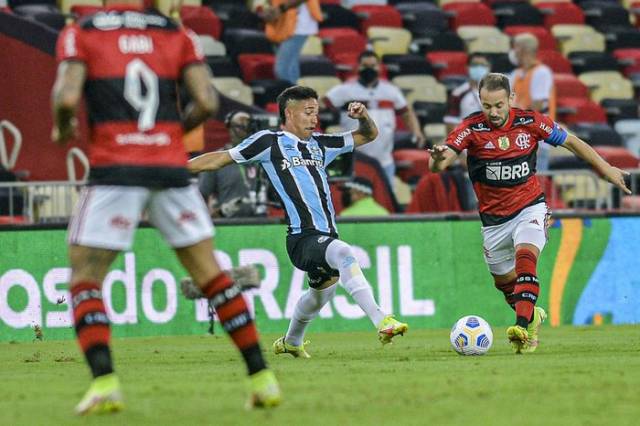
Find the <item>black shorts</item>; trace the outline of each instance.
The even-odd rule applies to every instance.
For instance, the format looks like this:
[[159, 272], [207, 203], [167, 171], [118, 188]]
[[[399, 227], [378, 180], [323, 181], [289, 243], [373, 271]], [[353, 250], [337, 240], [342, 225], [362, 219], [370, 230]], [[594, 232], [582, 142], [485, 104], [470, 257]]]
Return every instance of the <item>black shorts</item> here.
[[309, 286], [315, 289], [331, 278], [339, 276], [339, 272], [328, 265], [325, 258], [325, 254], [328, 246], [331, 242], [338, 238], [337, 235], [332, 236], [320, 233], [308, 233], [299, 235], [288, 235], [286, 243], [288, 256], [295, 267], [306, 272], [308, 276]]

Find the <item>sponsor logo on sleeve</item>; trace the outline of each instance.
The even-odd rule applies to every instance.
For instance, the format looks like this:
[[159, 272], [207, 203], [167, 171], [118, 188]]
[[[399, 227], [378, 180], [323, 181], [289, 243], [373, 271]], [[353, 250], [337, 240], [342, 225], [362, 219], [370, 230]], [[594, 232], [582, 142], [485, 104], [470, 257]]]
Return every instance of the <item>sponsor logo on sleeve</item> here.
[[552, 131], [553, 133], [553, 129], [552, 127], [545, 124], [546, 123], [541, 122], [539, 128], [544, 131], [547, 135], [551, 135]]
[[471, 134], [471, 130], [469, 128], [465, 128], [464, 130], [457, 135], [454, 141], [454, 144], [458, 146], [460, 146], [466, 137], [470, 135]]

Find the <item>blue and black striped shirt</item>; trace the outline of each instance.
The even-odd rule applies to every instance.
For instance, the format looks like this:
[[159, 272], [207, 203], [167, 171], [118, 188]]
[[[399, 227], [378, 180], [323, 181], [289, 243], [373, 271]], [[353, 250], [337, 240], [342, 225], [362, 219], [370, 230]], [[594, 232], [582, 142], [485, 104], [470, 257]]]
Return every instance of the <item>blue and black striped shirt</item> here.
[[259, 162], [267, 174], [272, 185], [280, 196], [285, 208], [289, 234], [299, 234], [304, 231], [316, 230], [323, 233], [336, 234], [335, 211], [332, 203], [329, 185], [325, 168], [340, 155], [354, 150], [354, 141], [351, 132], [327, 135], [314, 133], [310, 139], [305, 141], [286, 131], [275, 132], [266, 130], [254, 134], [228, 152], [236, 163]]

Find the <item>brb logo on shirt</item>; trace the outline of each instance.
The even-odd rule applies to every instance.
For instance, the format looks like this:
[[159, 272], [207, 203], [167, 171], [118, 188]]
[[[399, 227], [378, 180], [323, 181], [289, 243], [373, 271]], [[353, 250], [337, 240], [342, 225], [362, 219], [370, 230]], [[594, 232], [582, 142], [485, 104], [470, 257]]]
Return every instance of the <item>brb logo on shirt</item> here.
[[486, 176], [487, 180], [498, 181], [506, 181], [520, 179], [527, 177], [530, 172], [530, 168], [528, 162], [524, 161], [520, 164], [508, 165], [486, 165]]

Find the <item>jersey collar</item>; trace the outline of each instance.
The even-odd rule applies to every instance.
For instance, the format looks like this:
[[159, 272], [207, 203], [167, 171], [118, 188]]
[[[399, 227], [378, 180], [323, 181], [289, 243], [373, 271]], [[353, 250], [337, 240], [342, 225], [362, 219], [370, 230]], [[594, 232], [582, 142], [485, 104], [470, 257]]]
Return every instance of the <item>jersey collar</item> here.
[[288, 137], [296, 142], [301, 142], [305, 144], [311, 142], [313, 135], [308, 139], [310, 140], [303, 140], [294, 134], [285, 130], [282, 130], [282, 133]]

